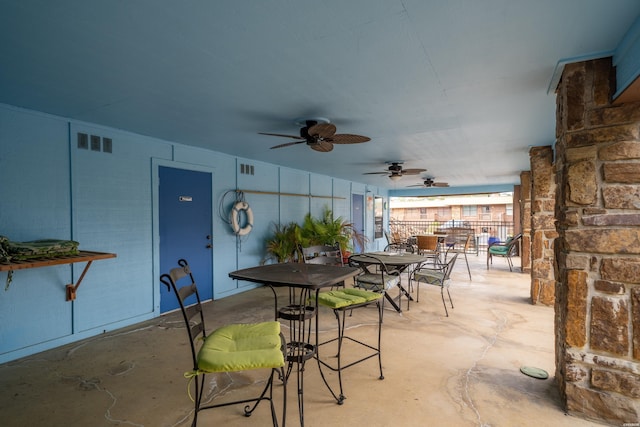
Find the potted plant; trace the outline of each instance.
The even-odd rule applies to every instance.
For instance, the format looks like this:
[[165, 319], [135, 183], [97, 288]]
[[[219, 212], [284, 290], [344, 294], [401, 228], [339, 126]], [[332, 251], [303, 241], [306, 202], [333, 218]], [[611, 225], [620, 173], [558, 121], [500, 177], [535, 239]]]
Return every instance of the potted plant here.
[[278, 263], [293, 261], [296, 257], [298, 250], [298, 246], [300, 242], [300, 228], [294, 221], [287, 224], [274, 224], [274, 231], [272, 237], [268, 240], [266, 245], [268, 253], [275, 257]]
[[331, 210], [326, 206], [320, 218], [313, 217], [310, 213], [305, 216], [302, 226], [292, 222], [285, 224], [274, 224], [274, 230], [272, 236], [267, 242], [267, 252], [279, 262], [289, 262], [302, 259], [299, 250], [299, 246], [306, 247], [316, 245], [333, 245], [338, 244], [346, 261], [351, 254], [353, 243], [357, 243], [360, 247], [364, 247], [367, 239], [363, 234], [358, 232], [351, 223], [340, 217], [334, 218]]
[[306, 215], [301, 230], [302, 245], [307, 246], [320, 244], [329, 245], [339, 244], [344, 259], [349, 258], [354, 243], [357, 243], [362, 248], [366, 242], [366, 237], [355, 229], [352, 223], [345, 220], [341, 217], [334, 218], [331, 210], [326, 206], [320, 218], [315, 218], [309, 214]]

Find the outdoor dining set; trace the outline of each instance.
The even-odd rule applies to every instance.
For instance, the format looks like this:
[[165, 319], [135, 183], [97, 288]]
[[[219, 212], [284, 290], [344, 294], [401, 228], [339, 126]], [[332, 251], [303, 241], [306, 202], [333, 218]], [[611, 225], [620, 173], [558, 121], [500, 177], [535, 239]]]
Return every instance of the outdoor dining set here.
[[[448, 285], [451, 273], [458, 257], [462, 254], [466, 258], [470, 236], [461, 245], [449, 244], [445, 235], [416, 236], [415, 242], [398, 245], [390, 242], [385, 251], [350, 255], [345, 266], [339, 245], [300, 248], [301, 258], [296, 262], [268, 264], [229, 272], [231, 278], [260, 284], [271, 289], [274, 297], [274, 314], [272, 319], [257, 323], [227, 325], [212, 331], [205, 330], [203, 312], [197, 285], [187, 260], [178, 260], [176, 267], [160, 277], [160, 282], [176, 293], [189, 337], [193, 368], [184, 375], [193, 382], [194, 392], [189, 394], [194, 402], [193, 427], [197, 424], [199, 412], [205, 409], [238, 404], [244, 405], [244, 415], [250, 416], [262, 400], [269, 402], [273, 425], [286, 425], [287, 393], [295, 377], [300, 426], [304, 425], [304, 374], [307, 361], [315, 360], [324, 383], [336, 403], [343, 404], [345, 397], [343, 378], [345, 369], [370, 359], [378, 360], [379, 379], [383, 379], [381, 340], [385, 302], [398, 313], [402, 312], [402, 300], [406, 299], [406, 310], [414, 299], [418, 302], [420, 285], [439, 286], [446, 317], [449, 313], [444, 293], [445, 289], [451, 309], [453, 305]], [[230, 402], [209, 404], [203, 397], [206, 389], [205, 374], [261, 369], [269, 372], [264, 387], [256, 397]], [[359, 309], [372, 309], [376, 312], [375, 333], [369, 341], [347, 335], [345, 325], [347, 320], [357, 316]], [[337, 324], [335, 331], [320, 332], [319, 323], [321, 308], [334, 314]], [[362, 348], [356, 360], [343, 361], [346, 341]], [[274, 400], [274, 384], [282, 383], [282, 408], [277, 410]], [[327, 375], [329, 371], [337, 374], [337, 378]], [[466, 262], [470, 281], [472, 274]], [[332, 353], [337, 345], [337, 354]]]

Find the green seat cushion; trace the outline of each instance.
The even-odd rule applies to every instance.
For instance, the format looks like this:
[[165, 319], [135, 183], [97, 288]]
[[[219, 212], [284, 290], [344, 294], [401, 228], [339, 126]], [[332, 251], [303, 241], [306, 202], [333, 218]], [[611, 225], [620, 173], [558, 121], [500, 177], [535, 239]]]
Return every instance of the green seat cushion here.
[[326, 292], [322, 292], [318, 294], [318, 303], [325, 306], [335, 309], [343, 308], [358, 304], [374, 301], [383, 296], [379, 293], [359, 289], [345, 288], [346, 289]]
[[347, 294], [354, 295], [364, 298], [367, 302], [374, 301], [383, 297], [381, 293], [369, 291], [361, 289], [353, 288], [346, 288], [340, 291]]
[[200, 372], [227, 372], [247, 370], [262, 368], [275, 368], [284, 366], [284, 358], [281, 348], [280, 323], [275, 321], [250, 324], [234, 324], [221, 327], [210, 334], [205, 340], [198, 354], [198, 368]]
[[492, 254], [499, 255], [506, 255], [508, 251], [509, 248], [505, 246], [493, 246], [489, 248], [489, 252]]
[[400, 281], [400, 276], [384, 274], [384, 280], [382, 274], [365, 274], [354, 277], [358, 286], [367, 289], [389, 289], [393, 287], [398, 285]]
[[427, 283], [428, 284], [441, 285], [444, 277], [444, 272], [440, 271], [430, 271], [416, 271], [414, 274], [414, 280]]

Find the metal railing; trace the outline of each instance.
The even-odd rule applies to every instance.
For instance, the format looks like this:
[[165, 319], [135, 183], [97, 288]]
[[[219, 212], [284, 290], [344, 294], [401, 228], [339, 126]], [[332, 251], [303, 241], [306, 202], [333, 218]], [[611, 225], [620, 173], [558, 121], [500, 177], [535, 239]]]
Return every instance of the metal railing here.
[[479, 251], [486, 251], [486, 249], [493, 239], [500, 241], [504, 241], [509, 237], [514, 235], [514, 223], [510, 221], [468, 221], [452, 220], [444, 222], [440, 221], [425, 220], [402, 221], [391, 218], [389, 222], [389, 229], [391, 236], [394, 241], [401, 241], [405, 242], [410, 238], [417, 235], [432, 234], [439, 232], [445, 232], [452, 229], [467, 229], [474, 234], [472, 251], [476, 253]]

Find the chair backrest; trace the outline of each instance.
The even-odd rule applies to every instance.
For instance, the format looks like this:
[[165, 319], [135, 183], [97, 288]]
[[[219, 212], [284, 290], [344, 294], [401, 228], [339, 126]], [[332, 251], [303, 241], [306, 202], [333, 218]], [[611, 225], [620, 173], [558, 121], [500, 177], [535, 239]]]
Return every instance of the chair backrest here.
[[[173, 290], [177, 297], [189, 337], [191, 346], [192, 357], [194, 365], [194, 369], [197, 369], [197, 363], [196, 340], [206, 336], [205, 326], [201, 303], [197, 287], [189, 266], [186, 260], [180, 259], [178, 262], [179, 267], [171, 269], [169, 273], [160, 276], [160, 281], [167, 286], [169, 291]], [[192, 305], [187, 306], [184, 301], [192, 295], [195, 295], [196, 302]]]
[[453, 255], [445, 265], [444, 272], [443, 282], [449, 279], [459, 253], [455, 252]]
[[519, 233], [513, 237], [507, 244], [508, 249], [507, 252], [507, 253], [511, 254], [511, 253], [515, 248], [515, 246], [522, 237], [522, 233]]
[[473, 238], [473, 235], [472, 234], [468, 234], [464, 244], [463, 250], [465, 253], [468, 252], [469, 249]]
[[418, 251], [427, 250], [436, 252], [438, 248], [438, 235], [416, 235], [417, 243]]
[[335, 246], [325, 245], [319, 245], [301, 248], [301, 252], [303, 256], [303, 262], [306, 263], [313, 264], [336, 265], [343, 266], [343, 259], [341, 250], [339, 245], [337, 243]]

